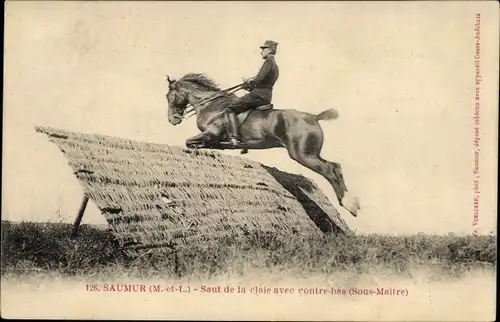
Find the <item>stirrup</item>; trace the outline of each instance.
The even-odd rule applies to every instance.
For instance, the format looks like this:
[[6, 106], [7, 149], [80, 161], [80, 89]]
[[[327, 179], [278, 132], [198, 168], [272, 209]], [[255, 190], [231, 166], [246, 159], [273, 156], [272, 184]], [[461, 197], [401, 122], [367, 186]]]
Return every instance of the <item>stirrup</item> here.
[[230, 137], [229, 142], [235, 146], [239, 146], [244, 144], [245, 143], [238, 138], [231, 138]]

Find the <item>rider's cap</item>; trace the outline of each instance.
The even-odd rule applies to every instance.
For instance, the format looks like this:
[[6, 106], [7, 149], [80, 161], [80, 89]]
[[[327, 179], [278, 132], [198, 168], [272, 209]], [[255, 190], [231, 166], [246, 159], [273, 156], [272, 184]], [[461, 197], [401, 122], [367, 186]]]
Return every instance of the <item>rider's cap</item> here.
[[277, 50], [277, 47], [278, 43], [274, 41], [270, 40], [266, 40], [264, 44], [260, 46], [261, 49], [265, 48], [269, 48], [275, 51]]

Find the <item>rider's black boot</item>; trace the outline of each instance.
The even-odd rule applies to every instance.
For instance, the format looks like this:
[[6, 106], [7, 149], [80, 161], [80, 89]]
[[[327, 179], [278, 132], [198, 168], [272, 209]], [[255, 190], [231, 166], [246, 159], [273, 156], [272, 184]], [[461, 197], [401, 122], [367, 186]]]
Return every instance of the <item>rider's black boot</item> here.
[[237, 146], [241, 146], [243, 143], [240, 139], [238, 121], [236, 116], [234, 112], [228, 112], [230, 126], [231, 128], [230, 138], [230, 142], [236, 147]]

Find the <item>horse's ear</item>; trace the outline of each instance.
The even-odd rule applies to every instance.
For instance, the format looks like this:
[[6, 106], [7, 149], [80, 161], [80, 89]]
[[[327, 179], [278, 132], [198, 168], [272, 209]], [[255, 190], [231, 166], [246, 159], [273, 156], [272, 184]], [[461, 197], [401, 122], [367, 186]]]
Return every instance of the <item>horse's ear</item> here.
[[170, 85], [171, 84], [175, 82], [175, 79], [171, 79], [167, 73], [166, 78]]
[[175, 81], [176, 83], [175, 79], [170, 79], [169, 75], [167, 74], [166, 78], [169, 83], [169, 87], [170, 89], [174, 89], [175, 85]]

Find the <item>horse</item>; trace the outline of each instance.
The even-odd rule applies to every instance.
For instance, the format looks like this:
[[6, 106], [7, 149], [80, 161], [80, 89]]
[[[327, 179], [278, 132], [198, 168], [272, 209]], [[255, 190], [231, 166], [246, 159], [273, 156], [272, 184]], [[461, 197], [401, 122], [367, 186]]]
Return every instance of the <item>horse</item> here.
[[[275, 109], [271, 104], [267, 106], [242, 112], [237, 115], [240, 128], [240, 135], [245, 145], [237, 148], [258, 150], [276, 148], [286, 148], [290, 158], [309, 169], [323, 176], [333, 188], [340, 205], [356, 218], [360, 207], [359, 198], [349, 192], [344, 180], [340, 164], [323, 159], [320, 155], [323, 144], [323, 132], [319, 122], [338, 118], [339, 114], [335, 109], [328, 109], [318, 114], [313, 114], [291, 109]], [[237, 96], [232, 92], [221, 90], [215, 82], [204, 74], [194, 73], [189, 73], [178, 80], [172, 79], [167, 75], [169, 91], [165, 94], [168, 102], [168, 121], [174, 126], [180, 124], [185, 117], [185, 113], [189, 105], [193, 108], [196, 113], [197, 128], [202, 132], [187, 139], [186, 144], [187, 148], [200, 149], [220, 149], [233, 148], [228, 143], [229, 136], [227, 131], [229, 124], [226, 109]]]

